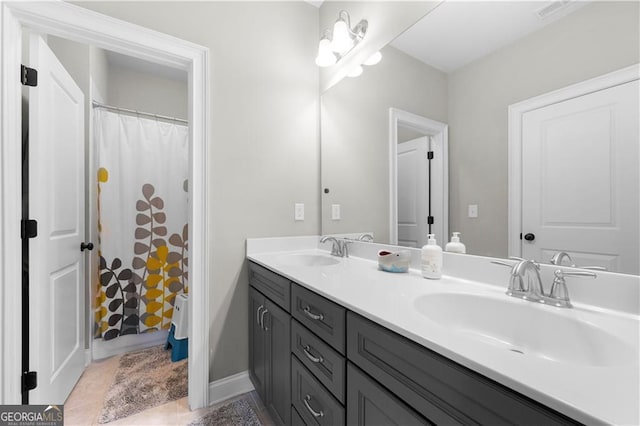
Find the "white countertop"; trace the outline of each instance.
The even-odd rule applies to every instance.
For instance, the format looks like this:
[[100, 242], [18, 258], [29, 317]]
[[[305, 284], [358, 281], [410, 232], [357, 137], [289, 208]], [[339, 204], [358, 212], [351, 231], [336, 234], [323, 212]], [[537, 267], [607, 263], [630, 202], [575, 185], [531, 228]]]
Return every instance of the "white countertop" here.
[[[591, 366], [578, 363], [564, 363], [539, 357], [522, 355], [460, 335], [441, 325], [431, 321], [415, 309], [414, 303], [419, 296], [447, 292], [505, 297], [506, 277], [503, 286], [489, 285], [445, 275], [441, 280], [425, 280], [415, 268], [404, 274], [386, 273], [378, 270], [376, 261], [356, 257], [338, 258], [338, 264], [326, 266], [293, 266], [282, 261], [283, 253], [320, 254], [327, 255], [327, 251], [311, 248], [298, 237], [293, 244], [264, 244], [259, 240], [250, 240], [247, 258], [349, 309], [461, 364], [585, 424], [605, 423], [627, 425], [640, 424], [640, 360], [636, 359], [619, 365]], [[563, 310], [562, 314], [595, 324], [631, 345], [637, 355], [640, 324], [640, 316], [574, 302], [575, 308]], [[521, 327], [535, 327], [537, 324], [525, 323]], [[539, 309], [558, 309], [541, 305]], [[528, 305], [532, 302], [517, 301]]]

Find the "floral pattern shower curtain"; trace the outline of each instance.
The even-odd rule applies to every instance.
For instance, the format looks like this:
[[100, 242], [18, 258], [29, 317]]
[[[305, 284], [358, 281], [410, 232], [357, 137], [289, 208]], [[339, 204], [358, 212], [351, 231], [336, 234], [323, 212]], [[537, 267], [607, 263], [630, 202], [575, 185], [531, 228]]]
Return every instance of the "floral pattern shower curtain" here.
[[99, 285], [96, 291], [94, 337], [110, 340], [122, 335], [146, 333], [169, 328], [176, 295], [188, 291], [188, 195], [187, 188], [188, 166], [188, 130], [187, 126], [95, 109], [94, 129], [98, 150], [98, 179]]

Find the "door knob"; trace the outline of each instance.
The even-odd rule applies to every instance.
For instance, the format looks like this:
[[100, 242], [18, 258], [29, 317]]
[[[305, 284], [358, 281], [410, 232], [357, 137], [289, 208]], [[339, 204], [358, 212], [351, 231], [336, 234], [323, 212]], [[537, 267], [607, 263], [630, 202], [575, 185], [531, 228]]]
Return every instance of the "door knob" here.
[[532, 233], [528, 233], [524, 235], [524, 239], [527, 241], [531, 241], [535, 240], [535, 235]]
[[87, 243], [82, 242], [80, 246], [80, 250], [83, 251], [86, 249], [90, 251], [93, 250], [94, 246], [93, 242], [92, 244], [91, 242]]

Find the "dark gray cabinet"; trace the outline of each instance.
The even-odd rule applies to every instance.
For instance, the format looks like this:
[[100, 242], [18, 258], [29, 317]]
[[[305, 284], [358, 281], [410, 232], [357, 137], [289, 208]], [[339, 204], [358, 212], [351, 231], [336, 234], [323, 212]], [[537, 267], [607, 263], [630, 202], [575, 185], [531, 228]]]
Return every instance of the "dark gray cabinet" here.
[[267, 408], [273, 420], [278, 424], [287, 425], [291, 424], [291, 372], [290, 363], [291, 319], [289, 313], [251, 286], [249, 302], [249, 329], [250, 333], [249, 348], [249, 374], [258, 394]]

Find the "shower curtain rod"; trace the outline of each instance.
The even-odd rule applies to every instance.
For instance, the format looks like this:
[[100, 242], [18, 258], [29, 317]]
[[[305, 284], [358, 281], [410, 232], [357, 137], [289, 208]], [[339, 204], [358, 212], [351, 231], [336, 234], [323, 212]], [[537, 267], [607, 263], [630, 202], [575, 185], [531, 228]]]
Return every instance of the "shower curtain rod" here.
[[102, 108], [119, 112], [123, 112], [136, 115], [143, 116], [152, 117], [158, 119], [178, 122], [188, 124], [187, 120], [161, 115], [123, 108], [102, 104], [96, 101], [92, 101], [92, 106], [95, 108]]

